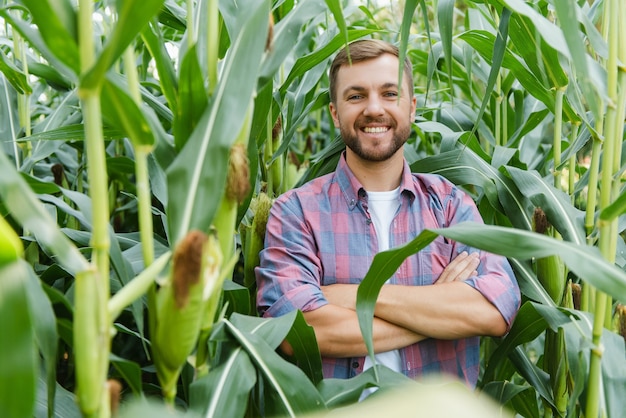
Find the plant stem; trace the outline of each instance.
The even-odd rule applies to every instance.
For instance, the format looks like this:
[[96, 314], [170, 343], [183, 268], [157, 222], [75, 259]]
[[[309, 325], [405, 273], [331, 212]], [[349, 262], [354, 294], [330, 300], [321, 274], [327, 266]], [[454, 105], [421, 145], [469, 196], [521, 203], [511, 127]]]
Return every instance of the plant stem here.
[[498, 74], [496, 84], [496, 91], [499, 93], [496, 99], [495, 110], [496, 114], [495, 115], [495, 125], [494, 129], [495, 139], [495, 145], [498, 146], [502, 145], [502, 134], [501, 130], [502, 120], [502, 108], [501, 104], [503, 100], [502, 98], [501, 83], [501, 76], [502, 75]]
[[114, 295], [110, 298], [108, 305], [108, 310], [111, 320], [115, 320], [127, 306], [131, 304], [137, 299], [141, 297], [154, 283], [156, 278], [166, 265], [172, 255], [169, 251], [160, 256], [157, 260], [152, 263], [132, 280], [123, 287]]
[[561, 155], [562, 149], [561, 145], [563, 112], [564, 88], [559, 87], [556, 91], [555, 102], [555, 109], [554, 132], [553, 141], [554, 177], [554, 185], [557, 189], [562, 190], [561, 179], [562, 176], [560, 167], [561, 163]]
[[[147, 159], [154, 146], [150, 145], [145, 145], [132, 141], [134, 146], [135, 158], [135, 166], [136, 184], [138, 203], [138, 217], [144, 265], [144, 267], [150, 266], [154, 259], [154, 250], [151, 195], [150, 188]], [[141, 107], [141, 98], [137, 73], [135, 67], [135, 56], [132, 46], [126, 49], [124, 55], [125, 74], [126, 74], [130, 95], [138, 106]]]
[[207, 21], [208, 29], [207, 33], [208, 37], [207, 47], [208, 69], [208, 90], [210, 95], [212, 95], [218, 80], [218, 66], [219, 34], [219, 17], [218, 0], [208, 0], [208, 16]]
[[[609, 99], [605, 120], [606, 131], [604, 146], [604, 157], [602, 163], [602, 168], [600, 194], [600, 211], [608, 206], [613, 200], [614, 184], [613, 186], [614, 176], [617, 171], [611, 153], [615, 151], [617, 146], [614, 141], [622, 141], [617, 137], [618, 131], [616, 127], [617, 112], [618, 78], [618, 54], [619, 40], [618, 33], [619, 27], [618, 0], [609, 0], [605, 5], [605, 14], [608, 18], [608, 38], [609, 52], [606, 65], [607, 75], [607, 95]], [[593, 346], [591, 352], [587, 401], [585, 416], [590, 417], [597, 417], [600, 407], [601, 379], [602, 375], [601, 362], [603, 353], [602, 340], [607, 306], [610, 298], [603, 292], [597, 290], [592, 337]], [[612, 242], [616, 235], [617, 219], [610, 222], [600, 223], [599, 248], [604, 258], [610, 263], [615, 263], [615, 246]]]
[[194, 23], [194, 0], [187, 0], [186, 4], [187, 6], [187, 17], [186, 22], [187, 26], [186, 30], [187, 38], [187, 46], [190, 47], [196, 43], [197, 39], [196, 31]]
[[[75, 323], [75, 345], [85, 344], [97, 351], [92, 361], [76, 359], [76, 368], [91, 376], [78, 383], [77, 389], [80, 394], [93, 393], [97, 400], [87, 400], [100, 408], [105, 385], [111, 341], [109, 317], [107, 307], [109, 295], [109, 223], [106, 158], [102, 128], [100, 101], [100, 83], [96, 88], [86, 89], [79, 86], [78, 93], [81, 103], [85, 128], [85, 144], [88, 160], [89, 192], [92, 204], [92, 234], [90, 244], [93, 249], [92, 262], [96, 271], [83, 277], [86, 286], [90, 290], [85, 298], [76, 298], [75, 303], [77, 311], [88, 311], [93, 313], [95, 323], [88, 321]], [[79, 0], [79, 49], [83, 75], [95, 64], [95, 47], [93, 39], [93, 20], [94, 4], [92, 0]], [[83, 399], [79, 396], [82, 410], [84, 408]], [[95, 339], [87, 337], [95, 332]], [[83, 411], [86, 415], [93, 411]]]

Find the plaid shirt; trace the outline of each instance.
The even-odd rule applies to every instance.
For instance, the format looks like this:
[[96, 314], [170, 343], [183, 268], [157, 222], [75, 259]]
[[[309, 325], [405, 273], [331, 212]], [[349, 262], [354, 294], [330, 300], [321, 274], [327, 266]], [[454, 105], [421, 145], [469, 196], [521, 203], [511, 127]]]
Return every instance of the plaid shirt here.
[[[319, 286], [338, 283], [358, 284], [365, 275], [378, 248], [376, 233], [368, 212], [367, 194], [342, 157], [335, 172], [315, 179], [301, 187], [281, 195], [274, 203], [268, 221], [265, 248], [261, 253], [260, 265], [256, 270], [258, 288], [257, 301], [259, 312], [266, 317], [276, 317], [297, 309], [304, 312], [314, 310], [328, 303]], [[474, 203], [470, 197], [441, 176], [426, 174], [412, 174], [406, 161], [401, 181], [401, 205], [392, 222], [390, 229], [390, 249], [412, 240], [425, 228], [442, 228], [465, 221], [483, 222]], [[476, 384], [479, 371], [479, 337], [454, 340], [427, 339], [400, 350], [403, 373], [411, 378], [434, 372], [453, 374], [464, 380], [472, 387]], [[497, 307], [510, 327], [520, 305], [519, 289], [508, 261], [503, 257], [482, 252], [480, 256], [479, 274], [465, 281]], [[455, 255], [463, 251], [477, 251], [439, 236], [429, 246], [405, 260], [389, 282], [393, 284], [421, 286], [433, 284], [445, 267]], [[364, 357], [352, 358], [323, 358], [323, 373], [325, 378], [348, 378], [362, 372]]]

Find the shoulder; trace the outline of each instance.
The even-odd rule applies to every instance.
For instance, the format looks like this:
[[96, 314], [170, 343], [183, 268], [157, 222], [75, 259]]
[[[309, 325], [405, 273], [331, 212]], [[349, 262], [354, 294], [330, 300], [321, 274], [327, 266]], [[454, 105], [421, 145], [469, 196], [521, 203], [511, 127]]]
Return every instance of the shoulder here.
[[446, 196], [452, 194], [457, 193], [459, 190], [453, 183], [441, 175], [426, 173], [412, 173], [413, 183], [416, 194], [425, 193], [438, 196]]
[[333, 193], [333, 185], [335, 182], [335, 173], [330, 173], [323, 176], [313, 179], [306, 183], [296, 188], [289, 190], [278, 197], [273, 204], [273, 208], [278, 208], [289, 209], [301, 211], [306, 207], [310, 207], [312, 203], [321, 201], [328, 198], [329, 195]]

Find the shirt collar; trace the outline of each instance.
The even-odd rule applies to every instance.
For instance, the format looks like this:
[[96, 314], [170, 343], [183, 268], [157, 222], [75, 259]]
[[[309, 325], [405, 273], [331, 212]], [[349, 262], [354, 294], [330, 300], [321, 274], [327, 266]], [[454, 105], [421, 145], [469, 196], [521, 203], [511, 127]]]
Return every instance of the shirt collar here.
[[[366, 192], [364, 188], [348, 166], [345, 157], [345, 150], [340, 157], [335, 173], [335, 176], [343, 195], [350, 210], [355, 209], [360, 198], [366, 198]], [[404, 166], [401, 180], [400, 189], [401, 195], [406, 195], [412, 202], [416, 194], [415, 185], [411, 171], [407, 161], [404, 158]]]

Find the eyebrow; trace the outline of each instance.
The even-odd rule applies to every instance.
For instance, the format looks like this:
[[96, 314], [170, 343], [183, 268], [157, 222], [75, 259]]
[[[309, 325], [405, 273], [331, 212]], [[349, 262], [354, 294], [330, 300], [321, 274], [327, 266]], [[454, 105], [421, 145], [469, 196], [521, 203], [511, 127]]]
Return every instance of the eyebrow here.
[[[352, 91], [357, 92], [363, 92], [367, 90], [365, 87], [357, 85], [353, 85], [345, 88], [342, 93], [342, 97], [346, 95], [347, 93]], [[389, 82], [382, 84], [381, 89], [384, 89], [395, 88], [399, 90], [400, 90], [397, 83]]]

